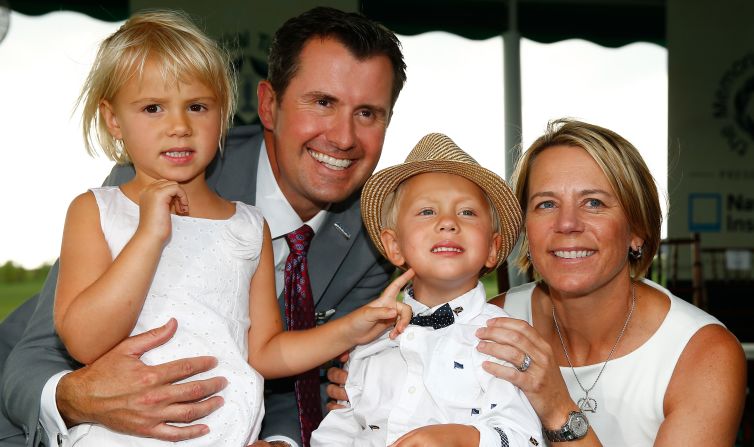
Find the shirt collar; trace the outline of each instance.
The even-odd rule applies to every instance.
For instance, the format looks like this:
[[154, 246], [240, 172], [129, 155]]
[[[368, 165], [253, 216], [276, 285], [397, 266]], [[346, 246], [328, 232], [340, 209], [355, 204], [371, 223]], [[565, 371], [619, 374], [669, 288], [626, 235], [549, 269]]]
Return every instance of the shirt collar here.
[[327, 210], [323, 209], [308, 221], [302, 221], [283, 194], [274, 176], [267, 153], [265, 141], [261, 145], [261, 149], [257, 173], [255, 206], [260, 209], [268, 224], [273, 239], [277, 238], [297, 229], [305, 223], [311, 227], [316, 235], [327, 215]]
[[[465, 323], [480, 315], [486, 302], [486, 292], [483, 284], [478, 281], [476, 287], [456, 298], [447, 302], [455, 314], [455, 323]], [[408, 292], [403, 292], [403, 302], [411, 307], [414, 315], [423, 315], [430, 314], [446, 303], [442, 303], [430, 308], [411, 297]]]

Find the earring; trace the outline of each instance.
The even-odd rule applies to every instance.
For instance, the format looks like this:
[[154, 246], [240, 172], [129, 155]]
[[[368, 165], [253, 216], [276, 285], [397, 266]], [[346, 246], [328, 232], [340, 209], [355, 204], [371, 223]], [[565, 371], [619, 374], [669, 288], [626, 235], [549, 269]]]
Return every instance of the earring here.
[[629, 247], [629, 252], [628, 250], [629, 257], [633, 259], [634, 260], [640, 260], [643, 254], [643, 245], [641, 246], [636, 247], [638, 248]]
[[121, 155], [125, 153], [125, 150], [124, 145], [122, 139], [118, 138], [115, 138], [114, 141], [115, 148], [118, 155]]

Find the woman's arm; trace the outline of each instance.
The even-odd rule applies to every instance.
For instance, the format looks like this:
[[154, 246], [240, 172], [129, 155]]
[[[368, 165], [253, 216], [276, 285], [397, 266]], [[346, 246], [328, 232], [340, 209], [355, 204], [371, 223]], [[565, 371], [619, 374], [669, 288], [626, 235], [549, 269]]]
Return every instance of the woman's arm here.
[[159, 181], [146, 188], [140, 197], [140, 222], [135, 234], [114, 261], [100, 226], [99, 211], [94, 195], [90, 192], [80, 195], [72, 203], [67, 214], [60, 259], [60, 269], [56, 291], [54, 318], [56, 329], [71, 355], [82, 363], [89, 364], [127, 337], [135, 325], [161, 255], [164, 243], [170, 234], [170, 209], [175, 197], [181, 197], [186, 207], [185, 194], [175, 182]]
[[259, 265], [251, 280], [250, 297], [249, 363], [267, 379], [290, 376], [309, 370], [341, 354], [356, 345], [370, 341], [397, 322], [398, 330], [404, 329], [411, 317], [411, 311], [408, 306], [396, 302], [396, 296], [413, 275], [413, 271], [406, 272], [388, 286], [379, 298], [343, 317], [308, 330], [294, 331], [284, 331], [275, 293], [272, 247], [269, 230], [265, 222], [263, 244]]
[[664, 402], [665, 421], [661, 424], [654, 446], [729, 446], [734, 445], [742, 414], [746, 393], [746, 360], [740, 343], [727, 329], [719, 325], [708, 325], [699, 330], [689, 341], [677, 363], [666, 392]]

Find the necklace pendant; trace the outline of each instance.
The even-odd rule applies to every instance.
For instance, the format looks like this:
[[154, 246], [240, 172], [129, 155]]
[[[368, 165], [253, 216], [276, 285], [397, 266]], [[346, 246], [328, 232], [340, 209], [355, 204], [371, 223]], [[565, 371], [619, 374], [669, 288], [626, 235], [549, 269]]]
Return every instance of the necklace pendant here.
[[587, 394], [585, 397], [578, 400], [577, 404], [581, 411], [586, 412], [596, 413], [597, 407], [597, 403], [595, 399], [590, 397]]

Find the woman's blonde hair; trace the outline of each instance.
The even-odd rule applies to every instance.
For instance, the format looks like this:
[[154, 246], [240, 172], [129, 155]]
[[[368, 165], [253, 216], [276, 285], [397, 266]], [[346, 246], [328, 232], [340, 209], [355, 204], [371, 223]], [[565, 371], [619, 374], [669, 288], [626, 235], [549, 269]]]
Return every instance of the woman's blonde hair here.
[[[630, 264], [631, 276], [635, 278], [643, 277], [652, 262], [660, 244], [662, 216], [657, 188], [654, 179], [639, 152], [632, 144], [616, 133], [608, 129], [591, 124], [565, 118], [550, 122], [545, 133], [532, 144], [519, 161], [513, 175], [513, 182], [516, 195], [526, 215], [528, 208], [528, 184], [531, 167], [538, 155], [550, 147], [559, 146], [581, 147], [591, 156], [600, 167], [615, 193], [628, 221], [631, 231], [643, 240], [642, 255], [638, 259], [626, 253]], [[517, 264], [522, 271], [527, 271], [532, 264], [528, 257], [529, 243], [524, 224], [524, 230], [520, 239], [521, 243]]]
[[147, 61], [152, 59], [158, 62], [163, 80], [167, 83], [177, 83], [193, 77], [214, 91], [220, 105], [221, 127], [221, 141], [225, 136], [232, 121], [236, 105], [236, 83], [234, 71], [226, 51], [197, 27], [184, 12], [161, 10], [149, 10], [135, 13], [119, 29], [100, 44], [96, 58], [82, 89], [77, 103], [82, 109], [83, 134], [87, 151], [91, 156], [96, 153], [94, 139], [98, 142], [107, 158], [120, 163], [129, 163], [129, 157], [122, 145], [111, 136], [98, 108], [103, 100], [111, 101], [121, 87], [136, 75], [140, 79]]

